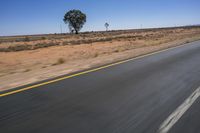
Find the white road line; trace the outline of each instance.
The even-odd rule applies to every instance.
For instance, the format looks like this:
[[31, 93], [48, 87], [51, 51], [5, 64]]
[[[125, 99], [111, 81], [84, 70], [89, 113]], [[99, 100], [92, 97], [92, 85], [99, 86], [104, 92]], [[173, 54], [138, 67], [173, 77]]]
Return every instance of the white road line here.
[[196, 89], [183, 103], [162, 123], [158, 131], [158, 133], [167, 133], [176, 123], [183, 115], [191, 106], [200, 95], [200, 87]]

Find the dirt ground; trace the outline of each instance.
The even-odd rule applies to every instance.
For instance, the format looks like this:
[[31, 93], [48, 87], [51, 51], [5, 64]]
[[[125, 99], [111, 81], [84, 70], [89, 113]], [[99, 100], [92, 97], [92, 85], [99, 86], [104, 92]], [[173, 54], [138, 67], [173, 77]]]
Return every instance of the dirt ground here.
[[[20, 41], [13, 41], [13, 38], [11, 39], [0, 38], [0, 47], [4, 50], [11, 49], [8, 47], [12, 47], [11, 51], [4, 52], [0, 52], [0, 91], [1, 91], [28, 84], [65, 74], [67, 74], [78, 71], [109, 63], [116, 61], [134, 57], [155, 51], [172, 47], [194, 41], [200, 39], [200, 27], [194, 27], [192, 28], [184, 28], [162, 29], [155, 29], [140, 31], [131, 30], [129, 31], [118, 31], [95, 33], [91, 33], [76, 35], [61, 35], [56, 38], [54, 38], [47, 36], [42, 38], [38, 40], [32, 40], [30, 35], [28, 39]], [[23, 45], [23, 49], [17, 49], [19, 45]], [[27, 45], [31, 45], [32, 49], [26, 49]], [[33, 47], [39, 43], [41, 47]], [[52, 43], [57, 45], [48, 45], [49, 43], [53, 44]], [[45, 47], [41, 46], [45, 43]]]

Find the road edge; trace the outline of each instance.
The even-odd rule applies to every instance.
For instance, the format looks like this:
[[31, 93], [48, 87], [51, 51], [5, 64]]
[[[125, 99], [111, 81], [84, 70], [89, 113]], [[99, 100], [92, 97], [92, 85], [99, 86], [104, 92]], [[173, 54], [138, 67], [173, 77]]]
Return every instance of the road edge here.
[[117, 61], [112, 63], [102, 65], [91, 68], [85, 70], [79, 71], [76, 72], [63, 75], [53, 78], [48, 79], [33, 83], [18, 87], [4, 91], [0, 92], [0, 98], [3, 97], [18, 93], [32, 89], [49, 84], [53, 83], [67, 79], [75, 77], [86, 74], [97, 71], [104, 69], [121, 64], [131, 61], [139, 59], [153, 55], [157, 54], [170, 50], [185, 46], [195, 42], [199, 41], [199, 38], [198, 40], [192, 41], [188, 43], [181, 43], [175, 46], [174, 46], [160, 50], [156, 51], [149, 52], [149, 53], [134, 57]]

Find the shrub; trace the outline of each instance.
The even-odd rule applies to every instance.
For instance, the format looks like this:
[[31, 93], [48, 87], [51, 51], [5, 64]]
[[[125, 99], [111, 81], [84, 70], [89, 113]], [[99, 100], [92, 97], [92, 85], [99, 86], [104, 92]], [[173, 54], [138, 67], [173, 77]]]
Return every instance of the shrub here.
[[117, 53], [121, 51], [119, 49], [115, 49], [117, 50], [115, 50], [113, 51]]
[[60, 64], [66, 63], [65, 62], [65, 60], [63, 58], [59, 58], [57, 63]]
[[190, 43], [190, 41], [188, 40], [186, 41], [184, 42], [186, 43]]
[[42, 40], [46, 40], [46, 37], [41, 37]]
[[63, 58], [59, 58], [56, 63], [52, 64], [53, 66], [58, 65], [65, 63], [65, 60]]
[[96, 53], [95, 52], [94, 57], [98, 57], [98, 53]]
[[25, 69], [24, 72], [28, 72], [32, 70], [30, 69]]
[[25, 42], [29, 42], [30, 40], [30, 39], [27, 35], [24, 39]]
[[67, 41], [65, 41], [61, 43], [63, 44], [61, 45], [67, 45], [71, 44]]

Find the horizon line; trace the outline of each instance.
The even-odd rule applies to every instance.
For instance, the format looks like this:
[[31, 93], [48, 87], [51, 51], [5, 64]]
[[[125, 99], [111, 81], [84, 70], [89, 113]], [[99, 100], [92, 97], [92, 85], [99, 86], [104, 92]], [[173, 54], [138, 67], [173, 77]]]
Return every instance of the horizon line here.
[[[200, 24], [192, 24], [190, 25], [173, 26], [169, 26], [157, 27], [153, 27], [137, 28], [133, 28], [117, 29], [109, 30], [107, 31], [103, 30], [83, 31], [81, 32], [80, 30], [79, 34], [89, 33], [96, 32], [109, 32], [122, 31], [137, 30], [141, 30], [156, 29], [164, 29], [162, 28], [166, 29], [175, 28], [194, 27], [200, 27]], [[42, 34], [38, 33], [34, 34], [27, 34], [11, 35], [0, 35], [0, 37], [16, 37], [31, 36], [35, 36], [48, 35], [52, 35], [57, 34], [55, 35], [69, 34], [73, 34], [69, 32], [62, 32], [64, 33], [58, 32], [54, 32], [56, 33], [46, 33]]]

